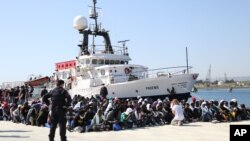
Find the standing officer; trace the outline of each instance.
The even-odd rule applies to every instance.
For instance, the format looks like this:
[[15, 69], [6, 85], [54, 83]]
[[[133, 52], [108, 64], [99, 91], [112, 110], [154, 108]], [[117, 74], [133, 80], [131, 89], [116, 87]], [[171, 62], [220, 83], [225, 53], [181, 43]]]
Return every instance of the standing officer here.
[[108, 95], [108, 91], [106, 86], [103, 84], [102, 85], [102, 86], [100, 90], [100, 95], [101, 97], [106, 99], [107, 95]]
[[64, 84], [64, 81], [62, 80], [58, 80], [57, 83], [57, 87], [49, 92], [48, 94], [43, 97], [43, 102], [47, 104], [47, 105], [49, 104], [49, 100], [47, 99], [51, 98], [51, 125], [49, 137], [49, 141], [54, 141], [55, 133], [57, 126], [58, 122], [59, 124], [61, 141], [65, 141], [67, 140], [66, 137], [66, 110], [70, 105], [72, 101], [72, 100], [68, 92], [63, 88]]

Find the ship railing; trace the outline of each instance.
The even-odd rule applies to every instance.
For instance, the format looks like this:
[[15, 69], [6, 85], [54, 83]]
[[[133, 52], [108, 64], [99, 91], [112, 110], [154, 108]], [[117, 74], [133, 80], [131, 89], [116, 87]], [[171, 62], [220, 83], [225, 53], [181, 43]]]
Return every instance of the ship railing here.
[[170, 78], [176, 75], [181, 75], [189, 73], [191, 73], [191, 71], [192, 67], [183, 66], [179, 66], [177, 67], [173, 67], [163, 68], [155, 69], [144, 71], [139, 71], [133, 72], [127, 75], [112, 75], [110, 79], [110, 82], [111, 84], [120, 83], [131, 81], [140, 80], [151, 78], [165, 77], [169, 77]]
[[84, 94], [85, 97], [89, 97], [94, 96], [100, 94], [100, 88], [102, 87], [99, 86], [97, 87], [84, 88], [75, 90], [75, 94], [76, 93], [81, 95], [82, 94]]
[[178, 66], [176, 67], [170, 67], [164, 68], [152, 69], [147, 71], [148, 75], [148, 78], [153, 78], [165, 76], [170, 77], [175, 75], [179, 75], [184, 74], [191, 73], [192, 69], [192, 67], [190, 66], [186, 67], [188, 66]]
[[[110, 51], [106, 51], [105, 48], [105, 46], [103, 45], [91, 45], [89, 49], [89, 52], [93, 54], [108, 54], [112, 53]], [[129, 56], [128, 55], [127, 47], [117, 46], [112, 46], [113, 49], [113, 53], [117, 55]]]

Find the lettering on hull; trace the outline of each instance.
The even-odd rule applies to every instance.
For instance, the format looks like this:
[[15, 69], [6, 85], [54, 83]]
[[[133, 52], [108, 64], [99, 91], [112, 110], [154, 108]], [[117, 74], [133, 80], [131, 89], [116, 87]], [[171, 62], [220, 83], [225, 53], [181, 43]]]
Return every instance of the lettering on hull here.
[[146, 87], [146, 90], [152, 90], [159, 89], [159, 86], [150, 86]]

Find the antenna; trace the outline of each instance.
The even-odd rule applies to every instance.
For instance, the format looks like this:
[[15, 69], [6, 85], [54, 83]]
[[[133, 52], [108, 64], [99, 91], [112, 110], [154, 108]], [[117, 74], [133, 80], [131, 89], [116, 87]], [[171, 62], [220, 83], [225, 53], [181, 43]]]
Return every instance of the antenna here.
[[124, 48], [126, 46], [126, 42], [131, 41], [129, 40], [120, 40], [122, 41], [118, 41], [118, 43], [122, 43]]
[[93, 0], [93, 9], [90, 9], [90, 13], [88, 14], [90, 14], [90, 18], [91, 18], [95, 20], [95, 31], [96, 33], [99, 29], [98, 28], [97, 20], [98, 16], [98, 14], [96, 10], [97, 8], [100, 9], [100, 8], [96, 7], [97, 1], [98, 0]]
[[127, 50], [128, 48], [126, 46], [126, 42], [129, 42], [131, 40], [120, 40], [122, 41], [118, 41], [118, 43], [122, 43], [123, 47], [122, 46], [123, 50], [123, 55], [129, 56], [128, 55], [128, 51]]

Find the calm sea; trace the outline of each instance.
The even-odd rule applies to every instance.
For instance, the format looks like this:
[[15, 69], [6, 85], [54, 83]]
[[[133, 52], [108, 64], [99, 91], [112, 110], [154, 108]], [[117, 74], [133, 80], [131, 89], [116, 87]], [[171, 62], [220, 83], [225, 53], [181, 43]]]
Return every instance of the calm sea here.
[[212, 90], [204, 89], [199, 89], [197, 93], [192, 93], [192, 96], [196, 97], [198, 99], [204, 99], [208, 101], [212, 99], [214, 100], [218, 100], [219, 101], [223, 99], [229, 101], [234, 98], [237, 99], [239, 104], [244, 104], [248, 107], [250, 107], [250, 88], [245, 88], [243, 89], [233, 89], [232, 93], [229, 93], [228, 89], [210, 89]]

